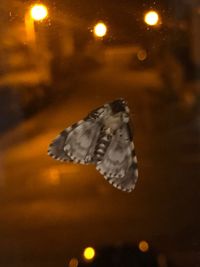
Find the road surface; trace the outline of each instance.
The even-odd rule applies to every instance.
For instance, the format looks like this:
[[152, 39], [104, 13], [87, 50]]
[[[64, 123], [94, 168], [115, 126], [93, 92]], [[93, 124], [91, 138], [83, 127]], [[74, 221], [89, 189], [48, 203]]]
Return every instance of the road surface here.
[[[161, 88], [161, 82], [155, 73], [123, 73], [112, 72], [96, 73], [81, 79], [65, 99], [56, 102], [27, 121], [23, 121], [15, 128], [5, 133], [0, 139], [0, 237], [0, 248], [1, 252], [0, 265], [5, 267], [16, 266], [28, 267], [35, 266], [67, 266], [67, 262], [70, 257], [79, 255], [84, 247], [88, 245], [95, 246], [128, 242], [137, 242], [142, 239], [146, 240], [157, 249], [164, 252], [179, 266], [200, 266], [200, 233], [199, 226], [200, 220], [199, 205], [200, 169], [199, 171], [200, 157], [199, 118], [197, 112], [183, 109], [177, 100], [169, 97]], [[133, 193], [128, 194], [119, 191], [106, 182], [93, 166], [82, 166], [57, 162], [46, 155], [48, 145], [55, 136], [67, 126], [83, 118], [91, 110], [118, 97], [123, 97], [128, 101], [134, 126], [134, 139], [139, 165], [139, 180]]]

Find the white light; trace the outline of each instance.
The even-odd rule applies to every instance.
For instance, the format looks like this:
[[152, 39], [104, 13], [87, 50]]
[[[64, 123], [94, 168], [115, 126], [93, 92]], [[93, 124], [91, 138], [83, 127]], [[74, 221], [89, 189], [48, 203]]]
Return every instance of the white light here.
[[159, 20], [159, 16], [157, 12], [155, 11], [150, 11], [146, 13], [144, 19], [144, 20], [146, 23], [147, 24], [151, 26], [157, 25]]
[[102, 37], [106, 35], [107, 29], [106, 25], [103, 23], [99, 23], [95, 25], [94, 30], [94, 34], [98, 37]]
[[48, 11], [46, 7], [47, 6], [45, 6], [41, 4], [35, 4], [31, 9], [31, 16], [33, 19], [37, 21], [42, 20], [46, 17], [47, 17], [48, 13]]

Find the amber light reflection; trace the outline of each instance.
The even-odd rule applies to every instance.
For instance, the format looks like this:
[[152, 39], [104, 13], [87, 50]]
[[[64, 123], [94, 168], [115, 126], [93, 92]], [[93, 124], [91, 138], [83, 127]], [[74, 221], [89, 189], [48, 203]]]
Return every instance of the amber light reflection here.
[[147, 241], [141, 240], [143, 241], [140, 241], [138, 246], [140, 251], [145, 252], [147, 252], [149, 249], [149, 245]]
[[76, 258], [72, 258], [69, 262], [68, 267], [78, 267], [78, 260]]

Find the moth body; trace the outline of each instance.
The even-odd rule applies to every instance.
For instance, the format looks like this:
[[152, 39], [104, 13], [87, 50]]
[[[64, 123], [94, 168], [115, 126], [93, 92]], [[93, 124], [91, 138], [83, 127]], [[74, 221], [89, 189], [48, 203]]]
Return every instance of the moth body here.
[[104, 177], [107, 181], [115, 187], [123, 191], [131, 192], [134, 188], [138, 178], [137, 160], [134, 145], [132, 139], [133, 138], [129, 121], [129, 109], [126, 103], [123, 99], [118, 99], [95, 110], [88, 114], [86, 118], [65, 129], [49, 146], [48, 154], [56, 160], [85, 164], [95, 164], [97, 169]]

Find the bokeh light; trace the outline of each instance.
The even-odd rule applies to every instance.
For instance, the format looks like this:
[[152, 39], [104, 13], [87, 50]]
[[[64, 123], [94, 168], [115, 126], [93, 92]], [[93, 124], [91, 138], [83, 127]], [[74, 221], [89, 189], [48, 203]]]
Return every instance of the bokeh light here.
[[149, 249], [149, 245], [147, 241], [141, 240], [143, 241], [140, 241], [138, 246], [140, 251], [143, 252], [147, 252]]
[[32, 19], [36, 20], [37, 21], [43, 20], [43, 19], [47, 17], [48, 13], [47, 7], [45, 5], [41, 4], [37, 4], [33, 5], [30, 12], [31, 14]]
[[95, 256], [95, 249], [91, 247], [86, 247], [88, 248], [85, 248], [83, 253], [84, 259], [88, 260], [92, 260]]
[[94, 32], [95, 36], [100, 37], [104, 37], [106, 35], [107, 31], [107, 27], [104, 23], [101, 22], [97, 23], [94, 27]]
[[145, 23], [151, 26], [157, 25], [159, 21], [159, 16], [157, 12], [155, 11], [149, 11], [145, 14], [144, 19]]
[[138, 60], [140, 61], [144, 61], [147, 57], [147, 51], [144, 49], [140, 49], [139, 51], [138, 49], [137, 56]]
[[78, 267], [78, 260], [76, 258], [72, 258], [69, 262], [68, 267]]

